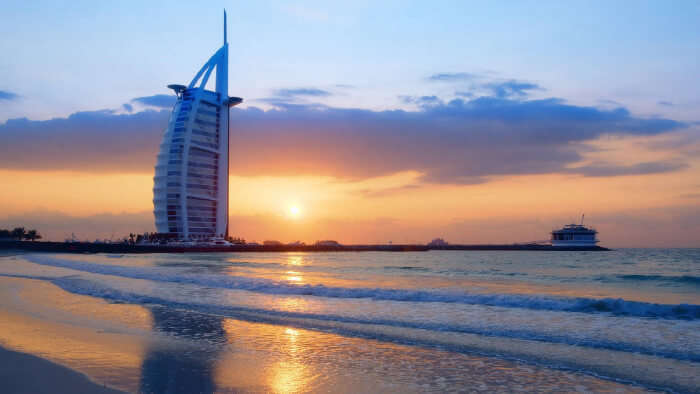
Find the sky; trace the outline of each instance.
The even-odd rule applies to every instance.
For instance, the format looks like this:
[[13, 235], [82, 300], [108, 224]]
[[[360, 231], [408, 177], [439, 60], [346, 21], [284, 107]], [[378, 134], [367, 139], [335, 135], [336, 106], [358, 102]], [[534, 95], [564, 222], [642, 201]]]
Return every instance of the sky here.
[[49, 239], [115, 239], [131, 232], [153, 231], [152, 180], [156, 153], [175, 97], [166, 84], [186, 84], [222, 43], [222, 9], [227, 8], [230, 49], [229, 93], [246, 101], [231, 111], [230, 234], [252, 240], [306, 241], [333, 239], [346, 243], [423, 243], [440, 236], [453, 243], [500, 243], [545, 240], [552, 229], [581, 219], [600, 231], [601, 245], [615, 247], [700, 247], [700, 23], [700, 4], [696, 1], [637, 1], [369, 2], [252, 2], [210, 1], [204, 6], [188, 2], [30, 2], [4, 2], [0, 43], [0, 227], [24, 226], [36, 228]]

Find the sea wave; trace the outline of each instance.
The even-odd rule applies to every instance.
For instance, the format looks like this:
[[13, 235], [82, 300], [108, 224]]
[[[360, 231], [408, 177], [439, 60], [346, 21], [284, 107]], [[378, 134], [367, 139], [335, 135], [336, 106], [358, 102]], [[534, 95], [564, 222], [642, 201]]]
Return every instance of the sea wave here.
[[628, 274], [624, 275], [617, 275], [617, 278], [624, 280], [637, 281], [654, 281], [671, 282], [687, 284], [693, 284], [700, 285], [700, 277], [689, 275], [676, 276], [656, 275]]
[[430, 270], [431, 269], [425, 267], [411, 266], [384, 266], [383, 268], [386, 270], [399, 270], [414, 271], [429, 272]]
[[577, 297], [578, 298], [541, 295], [504, 294], [475, 293], [429, 289], [353, 288], [318, 285], [300, 285], [266, 279], [224, 275], [187, 273], [169, 268], [159, 267], [135, 267], [112, 265], [105, 265], [88, 262], [61, 259], [44, 255], [26, 255], [24, 259], [37, 264], [70, 269], [85, 272], [136, 279], [195, 285], [207, 287], [249, 291], [266, 294], [315, 296], [320, 297], [357, 299], [362, 298], [377, 300], [409, 302], [430, 302], [457, 303], [511, 308], [588, 313], [606, 313], [623, 316], [694, 320], [700, 318], [700, 305], [690, 304], [660, 304], [626, 300], [619, 298], [604, 298], [600, 299]]
[[[660, 347], [651, 343], [637, 343], [613, 341], [602, 338], [573, 337], [568, 334], [515, 328], [506, 326], [498, 327], [486, 327], [469, 325], [467, 321], [461, 324], [453, 323], [449, 324], [426, 321], [411, 321], [374, 317], [311, 313], [270, 309], [206, 302], [169, 297], [165, 294], [160, 295], [137, 293], [114, 288], [104, 283], [73, 276], [54, 277], [12, 274], [0, 274], [5, 277], [46, 280], [71, 293], [101, 298], [111, 302], [167, 307], [171, 308], [244, 320], [296, 326], [302, 328], [329, 330], [339, 334], [365, 337], [373, 339], [403, 342], [405, 338], [392, 336], [391, 331], [381, 330], [377, 331], [376, 327], [386, 326], [401, 329], [417, 329], [426, 332], [425, 336], [415, 332], [410, 337], [410, 344], [419, 344], [443, 346], [444, 344], [432, 343], [432, 336], [428, 332], [456, 333], [524, 340], [643, 354], [672, 359], [700, 362], [700, 355], [683, 349]], [[342, 326], [348, 322], [351, 326]], [[461, 349], [450, 349], [457, 351]]]

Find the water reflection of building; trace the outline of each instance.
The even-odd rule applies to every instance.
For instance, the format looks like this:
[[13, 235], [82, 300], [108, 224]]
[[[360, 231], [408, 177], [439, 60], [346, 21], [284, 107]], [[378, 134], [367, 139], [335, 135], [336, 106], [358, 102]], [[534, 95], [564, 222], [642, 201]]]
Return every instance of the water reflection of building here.
[[156, 341], [148, 348], [143, 361], [141, 372], [141, 379], [139, 392], [148, 393], [207, 393], [214, 392], [216, 388], [214, 373], [219, 354], [227, 341], [226, 332], [223, 325], [223, 318], [214, 316], [181, 311], [166, 307], [150, 307], [153, 320], [153, 330], [181, 340], [176, 342], [164, 341]]

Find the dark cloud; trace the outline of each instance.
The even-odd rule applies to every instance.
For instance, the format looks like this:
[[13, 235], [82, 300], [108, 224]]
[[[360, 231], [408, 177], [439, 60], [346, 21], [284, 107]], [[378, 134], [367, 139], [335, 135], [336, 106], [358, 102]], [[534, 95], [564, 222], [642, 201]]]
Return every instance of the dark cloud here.
[[136, 98], [131, 101], [143, 105], [155, 107], [160, 108], [172, 108], [176, 101], [176, 97], [174, 95], [158, 94], [156, 95]]
[[480, 78], [480, 76], [474, 73], [460, 72], [448, 73], [450, 72], [445, 72], [441, 73], [437, 73], [433, 74], [428, 77], [428, 81], [439, 82], [441, 81], [446, 82], [465, 81], [469, 81]]
[[413, 170], [424, 173], [426, 181], [446, 183], [482, 183], [484, 176], [564, 172], [566, 167], [582, 159], [576, 144], [595, 139], [604, 134], [653, 135], [677, 129], [685, 125], [668, 119], [645, 119], [633, 117], [624, 109], [606, 110], [568, 105], [556, 99], [524, 101], [482, 97], [471, 101], [455, 100], [448, 103], [422, 107], [420, 111], [375, 111], [356, 109], [294, 107], [265, 111], [252, 109], [236, 110], [232, 113], [233, 144], [238, 146], [232, 156], [231, 168], [238, 174], [321, 174], [362, 178]]
[[126, 111], [130, 113], [133, 111], [133, 106], [130, 104], [126, 103], [122, 105], [122, 108]]
[[8, 101], [15, 100], [20, 97], [16, 94], [8, 91], [4, 91], [0, 90], [0, 100], [6, 100]]
[[481, 87], [490, 91], [494, 97], [501, 98], [522, 98], [528, 96], [531, 90], [543, 90], [538, 84], [531, 83], [513, 80], [508, 81], [492, 82], [481, 85]]
[[671, 172], [687, 168], [687, 164], [683, 162], [667, 161], [659, 161], [657, 162], [647, 162], [630, 165], [618, 165], [603, 163], [596, 163], [589, 165], [569, 169], [567, 172], [584, 175], [590, 177], [605, 177], [629, 175], [645, 175]]
[[330, 92], [323, 90], [315, 88], [295, 88], [293, 89], [278, 89], [274, 91], [274, 95], [280, 97], [289, 98], [293, 98], [299, 96], [322, 97], [332, 96]]
[[0, 125], [0, 168], [38, 170], [71, 170], [93, 172], [107, 171], [116, 172], [137, 172], [142, 173], [150, 171], [155, 161], [155, 155], [161, 134], [167, 123], [168, 110], [156, 111], [147, 111], [130, 114], [118, 114], [108, 110], [76, 113], [66, 118], [60, 118], [43, 121], [33, 121], [25, 118], [8, 120], [5, 124]]
[[668, 106], [673, 106], [674, 104], [668, 101], [658, 101], [657, 105]]
[[[612, 110], [570, 105], [556, 99], [540, 100], [515, 100], [491, 97], [483, 97], [468, 101], [457, 99], [444, 103], [436, 97], [426, 96], [420, 100], [435, 103], [419, 107], [418, 111], [387, 110], [383, 111], [310, 105], [289, 104], [265, 111], [253, 107], [233, 109], [231, 115], [231, 173], [241, 175], [290, 175], [313, 174], [359, 179], [413, 170], [424, 174], [424, 181], [444, 183], [477, 183], [486, 181], [489, 176], [571, 172], [570, 166], [581, 160], [586, 142], [607, 134], [624, 135], [655, 135], [685, 127], [683, 123], [661, 118], [647, 119], [635, 117], [622, 107]], [[121, 114], [105, 111], [76, 113], [67, 118], [44, 121], [11, 120], [0, 126], [0, 167], [19, 169], [67, 169], [84, 171], [151, 172], [162, 132], [167, 123], [168, 110]], [[623, 170], [598, 167], [577, 169], [582, 175], [597, 176], [605, 172], [616, 175], [673, 170], [672, 166], [645, 163]]]

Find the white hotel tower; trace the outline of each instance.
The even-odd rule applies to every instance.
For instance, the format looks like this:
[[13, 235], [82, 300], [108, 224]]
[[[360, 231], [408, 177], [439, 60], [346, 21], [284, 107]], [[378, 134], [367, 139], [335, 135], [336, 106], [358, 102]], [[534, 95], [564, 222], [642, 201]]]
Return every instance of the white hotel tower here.
[[[178, 239], [207, 238], [205, 239], [228, 237], [229, 141], [229, 108], [242, 102], [241, 98], [228, 96], [228, 45], [226, 37], [226, 15], [224, 11], [224, 44], [202, 67], [188, 86], [180, 85], [168, 85], [178, 97], [161, 143], [154, 175], [154, 211], [157, 233], [167, 233]], [[215, 68], [216, 72], [215, 91], [206, 90], [207, 81]]]

